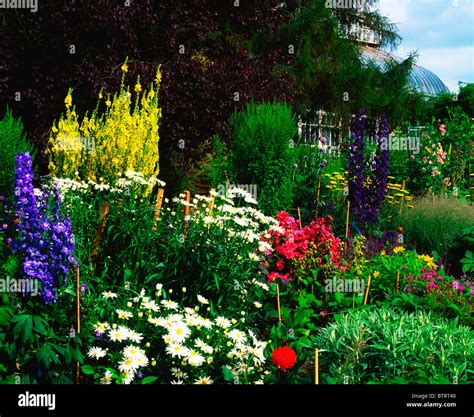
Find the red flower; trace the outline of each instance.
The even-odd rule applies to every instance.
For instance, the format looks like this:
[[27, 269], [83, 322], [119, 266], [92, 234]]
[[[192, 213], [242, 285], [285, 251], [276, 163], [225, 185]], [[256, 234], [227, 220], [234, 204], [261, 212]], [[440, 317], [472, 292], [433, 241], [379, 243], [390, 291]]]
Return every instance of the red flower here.
[[288, 346], [284, 346], [276, 349], [272, 352], [272, 363], [278, 367], [283, 370], [289, 369], [293, 367], [296, 361], [296, 355], [295, 351]]
[[279, 259], [276, 263], [276, 267], [278, 271], [282, 271], [283, 270], [285, 266], [284, 262], [283, 262], [280, 260]]

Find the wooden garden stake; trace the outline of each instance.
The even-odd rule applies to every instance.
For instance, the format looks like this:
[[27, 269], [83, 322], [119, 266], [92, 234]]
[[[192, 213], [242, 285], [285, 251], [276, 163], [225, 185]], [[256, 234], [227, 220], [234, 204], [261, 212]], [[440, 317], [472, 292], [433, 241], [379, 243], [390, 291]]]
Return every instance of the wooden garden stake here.
[[276, 286], [277, 296], [277, 300], [278, 318], [279, 322], [281, 322], [281, 318], [280, 303], [280, 296], [279, 289], [279, 285], [277, 282]]
[[317, 349], [315, 349], [315, 382], [314, 382], [317, 386], [319, 383], [319, 350]]
[[164, 188], [159, 188], [158, 191], [156, 199], [154, 214], [155, 221], [156, 220], [157, 220], [159, 216], [163, 201], [164, 193]]
[[215, 189], [213, 188], [211, 188], [210, 193], [210, 198], [211, 200], [209, 204], [209, 216], [211, 216], [214, 205], [215, 197]]
[[300, 209], [298, 206], [297, 212], [298, 210], [298, 215], [300, 228], [301, 230], [302, 226], [301, 217]]
[[397, 273], [396, 282], [396, 291], [398, 294], [399, 284], [400, 272], [398, 269]]
[[187, 204], [185, 205], [184, 206], [183, 213], [184, 231], [184, 237], [186, 237], [187, 231], [187, 221], [186, 217], [189, 215], [189, 211], [190, 207], [189, 208], [190, 198], [190, 193], [189, 191], [185, 191], [185, 200]]
[[164, 188], [159, 188], [158, 190], [154, 211], [154, 223], [152, 229], [156, 231], [156, 224], [158, 220], [163, 201], [164, 193]]
[[366, 294], [365, 292], [364, 303], [362, 304], [366, 305], [369, 291], [370, 287], [371, 277], [369, 274], [367, 285]]
[[346, 219], [346, 223], [345, 236], [347, 240], [349, 233], [349, 222], [350, 204], [350, 200], [348, 200], [347, 211]]
[[100, 244], [103, 238], [103, 233], [105, 229], [107, 221], [107, 216], [110, 211], [110, 206], [108, 202], [103, 202], [101, 206], [100, 216], [96, 228], [96, 234], [94, 238], [93, 243], [91, 254], [91, 258], [95, 264], [98, 255], [99, 249]]

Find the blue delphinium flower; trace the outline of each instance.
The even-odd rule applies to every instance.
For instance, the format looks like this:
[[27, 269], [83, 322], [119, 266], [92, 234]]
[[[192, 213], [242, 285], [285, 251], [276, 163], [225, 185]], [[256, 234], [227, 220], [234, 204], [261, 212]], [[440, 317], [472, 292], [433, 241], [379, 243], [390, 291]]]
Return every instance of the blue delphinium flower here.
[[379, 211], [385, 198], [387, 187], [388, 164], [389, 158], [388, 150], [382, 147], [382, 143], [388, 136], [389, 130], [387, 121], [385, 115], [381, 117], [377, 139], [377, 148], [375, 153], [369, 162], [369, 167], [367, 174], [368, 181], [364, 181], [365, 176], [364, 167], [364, 122], [365, 118], [364, 111], [359, 110], [354, 121], [352, 129], [353, 140], [351, 144], [349, 159], [349, 196], [351, 203], [351, 210], [359, 221], [365, 224], [376, 222]]
[[15, 199], [15, 208], [19, 221], [17, 227], [18, 234], [12, 245], [14, 251], [23, 255], [22, 271], [24, 276], [32, 280], [37, 280], [41, 283], [39, 295], [47, 305], [56, 301], [56, 278], [65, 283], [71, 262], [75, 262], [72, 252], [74, 247], [74, 239], [70, 219], [61, 217], [59, 194], [58, 189], [53, 189], [55, 204], [52, 216], [48, 213], [49, 200], [52, 196], [47, 190], [43, 190], [37, 200], [33, 183], [32, 159], [29, 153], [21, 153], [16, 156], [15, 185], [14, 193]]

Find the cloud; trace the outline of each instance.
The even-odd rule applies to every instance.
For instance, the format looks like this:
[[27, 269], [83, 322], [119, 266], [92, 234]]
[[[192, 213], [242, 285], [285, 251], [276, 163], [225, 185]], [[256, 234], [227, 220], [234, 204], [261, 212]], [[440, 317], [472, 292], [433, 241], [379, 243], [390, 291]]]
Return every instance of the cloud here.
[[405, 59], [411, 51], [418, 50], [418, 57], [417, 63], [436, 73], [451, 90], [457, 91], [458, 87], [457, 81], [474, 82], [474, 35], [473, 31], [474, 21], [474, 2], [470, 0], [380, 0], [379, 8], [382, 14], [388, 17], [392, 22], [396, 23], [402, 38], [402, 44], [392, 53]]

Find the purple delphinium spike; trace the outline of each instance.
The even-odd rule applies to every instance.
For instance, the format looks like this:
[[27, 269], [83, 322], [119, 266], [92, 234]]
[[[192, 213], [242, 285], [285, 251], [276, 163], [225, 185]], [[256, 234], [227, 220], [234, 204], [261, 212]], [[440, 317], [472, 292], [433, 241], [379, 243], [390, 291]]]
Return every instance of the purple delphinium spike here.
[[65, 282], [71, 262], [75, 262], [72, 253], [74, 246], [74, 239], [70, 219], [61, 217], [60, 213], [59, 192], [54, 188], [55, 204], [52, 216], [48, 214], [48, 202], [51, 194], [44, 189], [38, 201], [34, 193], [32, 163], [30, 153], [21, 153], [16, 156], [15, 183], [15, 210], [20, 219], [17, 228], [19, 233], [12, 246], [15, 252], [22, 253], [24, 257], [22, 267], [23, 275], [32, 280], [37, 280], [41, 283], [39, 295], [47, 305], [56, 301], [56, 278], [60, 278]]

